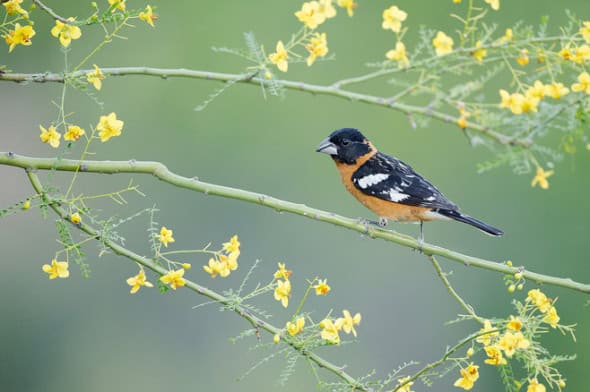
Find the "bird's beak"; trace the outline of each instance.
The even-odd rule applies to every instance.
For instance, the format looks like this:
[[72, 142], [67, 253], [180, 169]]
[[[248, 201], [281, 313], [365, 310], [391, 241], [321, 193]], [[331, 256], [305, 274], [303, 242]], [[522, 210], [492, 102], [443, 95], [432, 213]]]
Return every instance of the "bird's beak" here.
[[316, 152], [319, 152], [324, 153], [330, 155], [337, 155], [338, 153], [336, 145], [334, 143], [330, 142], [329, 138], [325, 138], [320, 144], [316, 150]]

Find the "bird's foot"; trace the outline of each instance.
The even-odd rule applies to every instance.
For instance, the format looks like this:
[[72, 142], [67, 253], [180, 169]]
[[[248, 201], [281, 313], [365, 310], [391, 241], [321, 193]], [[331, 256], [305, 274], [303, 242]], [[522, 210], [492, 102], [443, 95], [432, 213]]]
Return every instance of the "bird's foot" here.
[[357, 221], [361, 224], [365, 226], [365, 229], [368, 233], [369, 229], [369, 225], [373, 225], [377, 226], [381, 228], [385, 228], [388, 224], [388, 220], [385, 218], [380, 217], [378, 221], [371, 220], [363, 218], [358, 218]]

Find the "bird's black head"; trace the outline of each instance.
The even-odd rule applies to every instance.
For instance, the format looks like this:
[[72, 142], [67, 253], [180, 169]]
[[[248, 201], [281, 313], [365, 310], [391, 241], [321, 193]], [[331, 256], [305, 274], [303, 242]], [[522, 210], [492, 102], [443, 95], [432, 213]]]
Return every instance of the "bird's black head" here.
[[374, 148], [371, 144], [357, 129], [351, 128], [344, 128], [333, 132], [330, 136], [322, 141], [316, 150], [318, 152], [329, 154], [335, 160], [348, 164], [355, 164], [358, 158], [374, 150]]

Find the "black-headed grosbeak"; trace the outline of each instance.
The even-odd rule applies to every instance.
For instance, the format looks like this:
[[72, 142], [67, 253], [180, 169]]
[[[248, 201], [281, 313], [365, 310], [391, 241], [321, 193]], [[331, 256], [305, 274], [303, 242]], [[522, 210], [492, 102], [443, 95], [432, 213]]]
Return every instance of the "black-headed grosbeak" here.
[[499, 236], [504, 233], [496, 228], [460, 212], [458, 206], [446, 198], [440, 191], [408, 165], [393, 157], [379, 152], [357, 129], [343, 128], [332, 133], [329, 137], [322, 141], [316, 151], [330, 155], [336, 164], [346, 189], [364, 205], [380, 217], [379, 224], [385, 227], [388, 219], [409, 222], [420, 222], [422, 238], [422, 225], [423, 221], [444, 220], [454, 220], [465, 223], [493, 236]]

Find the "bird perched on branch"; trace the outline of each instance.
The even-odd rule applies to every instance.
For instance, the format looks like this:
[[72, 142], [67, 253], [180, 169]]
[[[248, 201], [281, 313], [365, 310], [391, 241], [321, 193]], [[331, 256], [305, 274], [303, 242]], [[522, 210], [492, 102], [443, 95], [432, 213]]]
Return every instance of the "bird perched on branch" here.
[[471, 225], [488, 234], [498, 236], [504, 234], [501, 230], [460, 212], [458, 206], [449, 200], [434, 186], [404, 162], [378, 151], [369, 140], [355, 128], [344, 128], [334, 132], [327, 138], [321, 142], [316, 151], [330, 155], [335, 163], [347, 190], [365, 206], [379, 216], [379, 225], [385, 227], [388, 220], [420, 223], [420, 241], [423, 241], [422, 222], [437, 220], [454, 220]]

